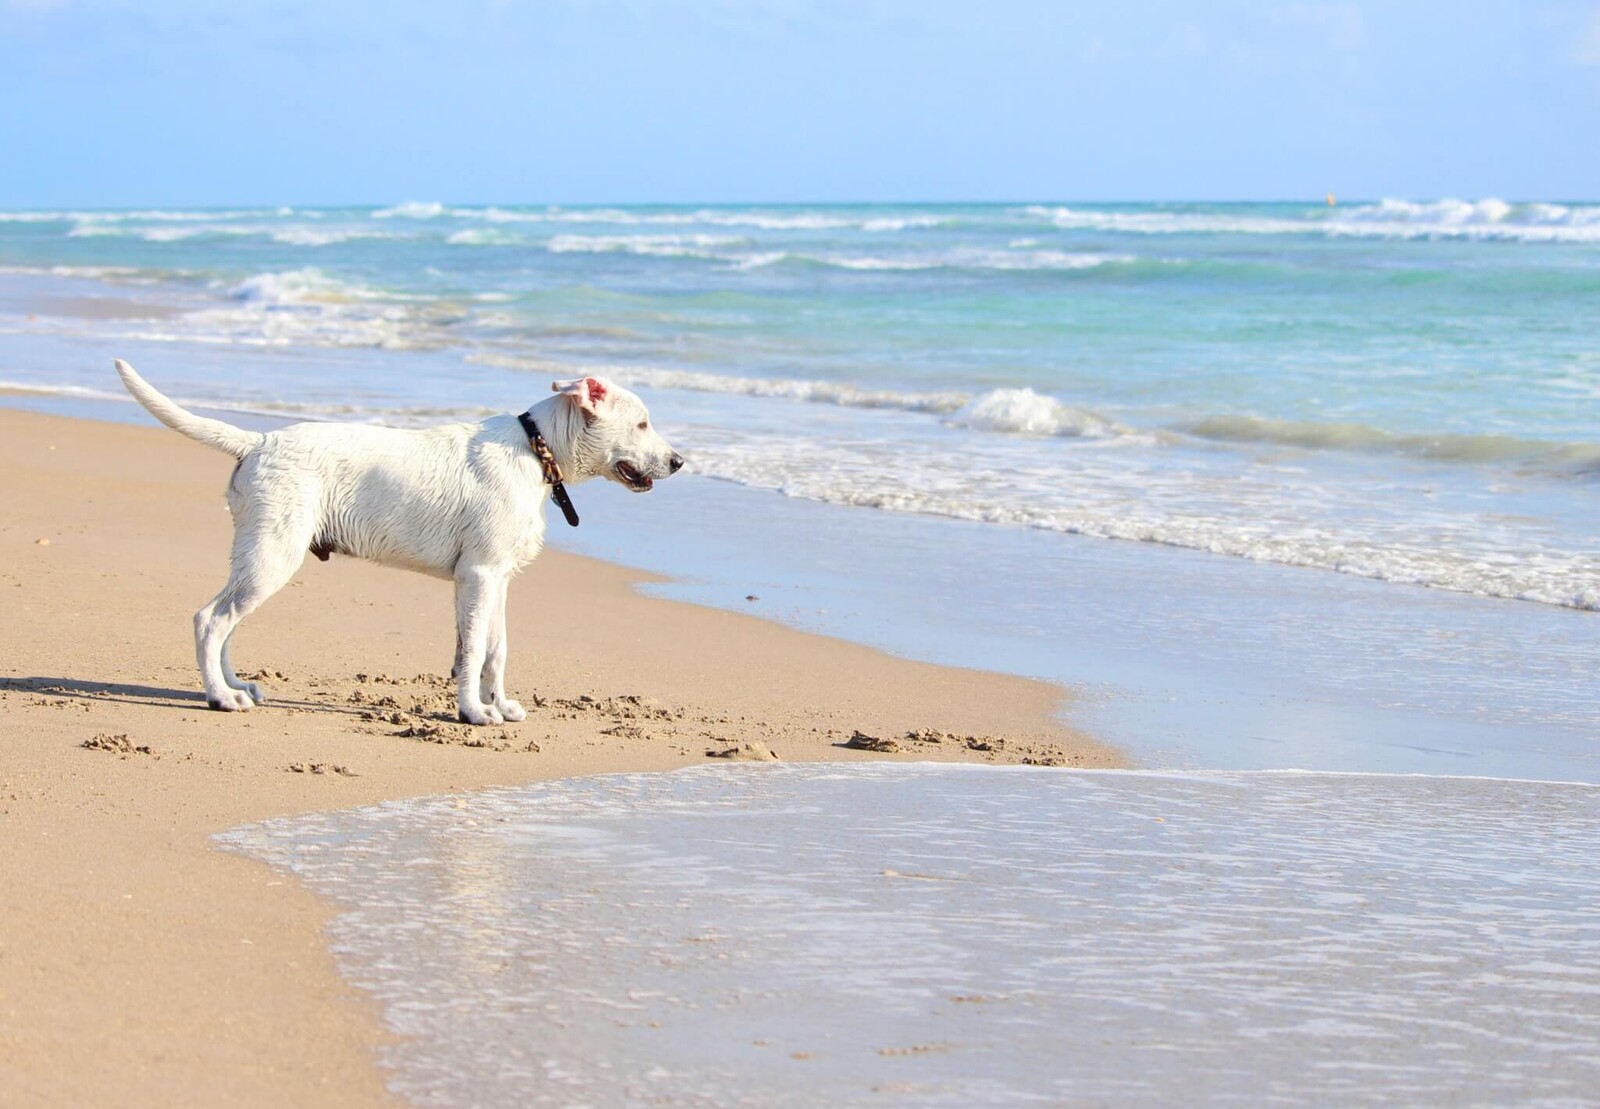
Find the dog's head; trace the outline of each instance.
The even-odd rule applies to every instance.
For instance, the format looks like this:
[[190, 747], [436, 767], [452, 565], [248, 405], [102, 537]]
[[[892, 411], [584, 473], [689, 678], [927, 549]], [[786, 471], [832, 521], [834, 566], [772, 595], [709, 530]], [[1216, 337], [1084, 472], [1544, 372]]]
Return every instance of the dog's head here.
[[568, 459], [562, 462], [574, 480], [601, 475], [637, 492], [647, 492], [657, 480], [677, 472], [685, 462], [653, 427], [646, 407], [634, 393], [603, 378], [587, 377], [551, 384], [567, 411], [569, 432], [565, 446]]

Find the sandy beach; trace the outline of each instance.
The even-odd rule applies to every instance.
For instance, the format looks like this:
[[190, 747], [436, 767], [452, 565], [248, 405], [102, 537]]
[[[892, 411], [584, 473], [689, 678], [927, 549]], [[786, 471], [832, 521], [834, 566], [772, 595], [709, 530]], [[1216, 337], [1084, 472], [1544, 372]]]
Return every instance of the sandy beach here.
[[[246, 715], [206, 711], [192, 660], [191, 613], [221, 585], [231, 528], [221, 496], [230, 461], [166, 431], [0, 410], [0, 548], [0, 988], [0, 1101], [30, 1104], [176, 1104], [204, 1097], [229, 1104], [372, 1103], [387, 1097], [371, 1050], [385, 1035], [377, 1008], [339, 978], [321, 932], [331, 910], [267, 866], [218, 852], [209, 837], [245, 821], [499, 784], [708, 762], [707, 753], [761, 742], [785, 761], [844, 759], [1023, 761], [1086, 767], [1122, 766], [1119, 753], [1058, 723], [1065, 691], [1047, 683], [916, 663], [749, 617], [640, 596], [632, 571], [550, 551], [512, 588], [510, 689], [531, 711], [523, 724], [478, 730], [456, 724], [445, 678], [453, 637], [449, 584], [335, 557], [327, 566], [310, 559], [295, 582], [241, 628], [233, 652], [241, 672], [262, 672], [270, 703]], [[848, 749], [856, 733], [893, 743], [890, 751]]]

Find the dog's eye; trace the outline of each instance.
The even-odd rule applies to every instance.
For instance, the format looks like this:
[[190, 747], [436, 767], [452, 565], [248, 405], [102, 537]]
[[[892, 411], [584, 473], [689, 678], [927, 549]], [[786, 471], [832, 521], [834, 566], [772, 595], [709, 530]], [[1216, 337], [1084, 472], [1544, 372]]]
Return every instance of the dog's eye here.
[[637, 426], [638, 430], [644, 431], [648, 429], [648, 420], [640, 422]]

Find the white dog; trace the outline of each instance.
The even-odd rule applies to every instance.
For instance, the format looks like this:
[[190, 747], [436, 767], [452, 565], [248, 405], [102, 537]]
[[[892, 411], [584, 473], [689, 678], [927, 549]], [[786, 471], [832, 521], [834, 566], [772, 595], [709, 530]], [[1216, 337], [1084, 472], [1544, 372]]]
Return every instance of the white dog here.
[[455, 580], [457, 643], [454, 671], [460, 719], [476, 725], [523, 720], [525, 711], [503, 688], [507, 646], [505, 608], [510, 577], [539, 553], [544, 539], [544, 504], [552, 493], [572, 524], [578, 523], [562, 485], [602, 475], [640, 493], [681, 468], [683, 460], [653, 428], [638, 396], [601, 378], [554, 383], [555, 394], [522, 414], [414, 431], [338, 423], [301, 423], [263, 434], [189, 413], [150, 386], [125, 361], [114, 366], [132, 395], [166, 426], [239, 459], [226, 491], [235, 529], [228, 584], [195, 615], [196, 649], [206, 696], [213, 710], [245, 710], [265, 700], [257, 684], [239, 680], [229, 661], [228, 640], [240, 621], [290, 581], [308, 550], [325, 560], [332, 551]]

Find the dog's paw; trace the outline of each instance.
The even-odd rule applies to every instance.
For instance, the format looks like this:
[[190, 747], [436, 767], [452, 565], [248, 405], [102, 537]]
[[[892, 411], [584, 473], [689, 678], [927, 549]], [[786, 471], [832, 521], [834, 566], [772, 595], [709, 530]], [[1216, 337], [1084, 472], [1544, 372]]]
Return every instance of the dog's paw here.
[[218, 697], [208, 698], [208, 704], [211, 709], [219, 711], [248, 711], [256, 703], [246, 691], [229, 689], [222, 692]]
[[491, 705], [470, 705], [458, 704], [458, 717], [461, 722], [473, 725], [497, 725], [503, 723], [504, 719], [499, 711]]
[[494, 706], [507, 722], [519, 722], [524, 720], [527, 714], [524, 708], [517, 701], [507, 698], [496, 702]]
[[242, 690], [249, 698], [253, 703], [258, 705], [265, 703], [266, 697], [260, 685], [254, 682], [245, 682], [242, 686]]

